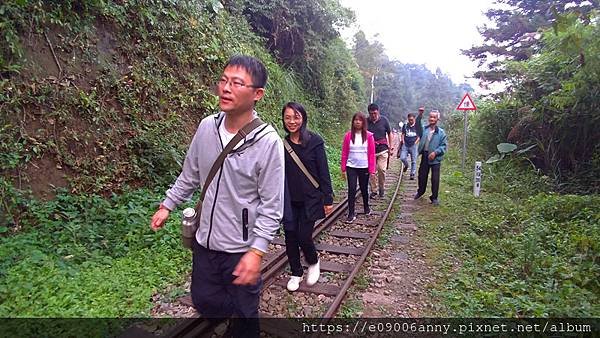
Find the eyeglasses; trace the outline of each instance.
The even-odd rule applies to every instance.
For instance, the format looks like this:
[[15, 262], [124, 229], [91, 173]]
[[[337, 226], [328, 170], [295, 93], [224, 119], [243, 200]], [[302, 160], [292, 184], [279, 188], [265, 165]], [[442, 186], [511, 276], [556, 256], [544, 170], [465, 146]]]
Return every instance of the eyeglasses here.
[[215, 82], [215, 85], [219, 88], [223, 88], [229, 83], [232, 88], [239, 89], [244, 87], [253, 88], [260, 88], [260, 87], [252, 85], [247, 85], [242, 82], [243, 81], [236, 80], [232, 80], [220, 79]]
[[300, 121], [302, 120], [302, 116], [299, 114], [296, 116], [291, 117], [285, 116], [284, 118], [284, 122], [295, 122]]

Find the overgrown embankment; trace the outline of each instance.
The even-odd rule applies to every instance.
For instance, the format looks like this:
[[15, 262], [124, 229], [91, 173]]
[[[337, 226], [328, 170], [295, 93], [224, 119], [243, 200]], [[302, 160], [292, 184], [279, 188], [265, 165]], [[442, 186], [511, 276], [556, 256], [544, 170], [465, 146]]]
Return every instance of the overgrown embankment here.
[[597, 277], [600, 273], [600, 197], [596, 195], [562, 195], [549, 192], [550, 180], [536, 174], [518, 159], [484, 166], [481, 198], [474, 197], [472, 191], [472, 170], [465, 177], [460, 171], [460, 157], [454, 148], [442, 166], [441, 191], [441, 207], [417, 214], [417, 219], [428, 235], [429, 247], [433, 254], [431, 260], [439, 270], [433, 297], [440, 300], [438, 311], [440, 316], [462, 317], [596, 317], [600, 315], [600, 284]]
[[[231, 55], [238, 53], [254, 55], [265, 62], [270, 75], [265, 98], [256, 106], [262, 118], [281, 129], [280, 112], [283, 103], [294, 100], [303, 103], [309, 111], [311, 128], [325, 136], [331, 168], [338, 168], [341, 133], [346, 126], [346, 120], [364, 95], [362, 81], [350, 54], [338, 38], [331, 35], [322, 47], [326, 57], [319, 69], [306, 69], [302, 75], [279, 64], [243, 17], [232, 15], [216, 1], [69, 1], [13, 0], [0, 4], [3, 45], [0, 50], [0, 169], [0, 316], [88, 317], [138, 316], [148, 314], [152, 294], [170, 284], [181, 282], [189, 268], [189, 254], [179, 246], [179, 215], [173, 213], [164, 231], [154, 234], [148, 228], [149, 218], [168, 185], [177, 177], [188, 143], [200, 119], [217, 110], [217, 99], [211, 92], [212, 84]], [[319, 97], [300, 79], [311, 78], [312, 71], [323, 81], [337, 79], [345, 83]], [[333, 106], [340, 96], [346, 98], [343, 112]], [[332, 175], [339, 185], [339, 174], [332, 169]]]

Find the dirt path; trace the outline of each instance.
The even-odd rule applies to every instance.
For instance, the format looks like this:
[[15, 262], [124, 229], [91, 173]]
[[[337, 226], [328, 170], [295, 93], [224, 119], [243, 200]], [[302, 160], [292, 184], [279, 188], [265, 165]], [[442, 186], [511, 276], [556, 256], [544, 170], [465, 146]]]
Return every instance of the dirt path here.
[[369, 285], [365, 290], [357, 291], [356, 297], [362, 300], [363, 311], [356, 314], [365, 317], [421, 317], [434, 315], [433, 302], [426, 289], [433, 281], [433, 269], [427, 261], [426, 248], [424, 244], [424, 230], [415, 223], [412, 216], [415, 212], [424, 208], [428, 209], [432, 208], [427, 198], [416, 201], [412, 198], [417, 188], [416, 180], [409, 180], [409, 176], [406, 172], [403, 178], [402, 191], [396, 209], [396, 218], [391, 221], [388, 241], [380, 242], [371, 254], [371, 258], [365, 267], [365, 272], [369, 281]]

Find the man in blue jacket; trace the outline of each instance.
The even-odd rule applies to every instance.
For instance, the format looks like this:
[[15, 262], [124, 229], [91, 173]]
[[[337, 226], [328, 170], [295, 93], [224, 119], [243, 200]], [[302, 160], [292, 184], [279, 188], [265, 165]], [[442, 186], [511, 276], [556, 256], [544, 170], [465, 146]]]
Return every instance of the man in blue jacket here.
[[[418, 128], [420, 141], [418, 149], [418, 153], [422, 155], [421, 161], [418, 174], [418, 190], [414, 198], [415, 200], [420, 198], [426, 191], [428, 175], [431, 169], [431, 176], [432, 193], [430, 197], [431, 203], [437, 206], [439, 203], [438, 197], [440, 177], [440, 166], [447, 147], [445, 130], [437, 126], [440, 114], [436, 109], [429, 113], [428, 124], [422, 128]], [[420, 108], [416, 123], [417, 126], [422, 126], [421, 122], [424, 109]]]

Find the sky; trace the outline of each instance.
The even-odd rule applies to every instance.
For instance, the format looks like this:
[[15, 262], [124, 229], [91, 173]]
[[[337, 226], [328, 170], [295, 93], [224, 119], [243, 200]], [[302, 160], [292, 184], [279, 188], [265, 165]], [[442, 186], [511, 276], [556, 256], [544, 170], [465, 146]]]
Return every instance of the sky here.
[[483, 40], [478, 31], [477, 27], [489, 22], [483, 13], [492, 6], [494, 0], [346, 0], [339, 0], [342, 5], [353, 10], [356, 15], [356, 22], [354, 26], [342, 32], [342, 37], [351, 44], [352, 36], [360, 29], [364, 31], [369, 41], [378, 40], [385, 46], [387, 57], [405, 63], [424, 64], [435, 73], [437, 67], [450, 76], [455, 83], [468, 82], [477, 91], [481, 90], [478, 86], [478, 80], [472, 78], [472, 74], [477, 70], [477, 64], [461, 54], [461, 50], [480, 44]]

